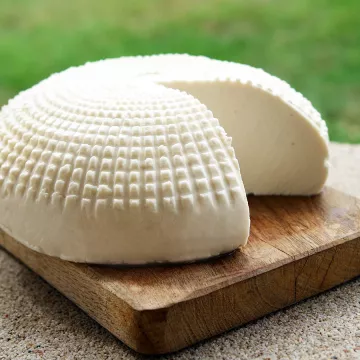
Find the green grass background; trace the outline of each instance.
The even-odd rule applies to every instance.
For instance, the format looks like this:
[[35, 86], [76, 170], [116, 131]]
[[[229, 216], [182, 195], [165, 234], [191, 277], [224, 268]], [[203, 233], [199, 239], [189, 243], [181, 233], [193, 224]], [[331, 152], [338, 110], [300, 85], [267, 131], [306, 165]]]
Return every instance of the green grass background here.
[[0, 106], [21, 90], [29, 87], [53, 72], [91, 60], [129, 55], [172, 52], [201, 54], [216, 58], [237, 61], [259, 67], [285, 80], [311, 100], [327, 122], [332, 140], [360, 143], [360, 0], [154, 0], [0, 0]]

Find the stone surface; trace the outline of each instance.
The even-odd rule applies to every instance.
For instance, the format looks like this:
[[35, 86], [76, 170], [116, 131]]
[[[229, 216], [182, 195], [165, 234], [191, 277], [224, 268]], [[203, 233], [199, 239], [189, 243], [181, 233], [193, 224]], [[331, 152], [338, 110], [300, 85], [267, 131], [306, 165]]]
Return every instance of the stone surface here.
[[[35, 274], [30, 271], [4, 251], [0, 249], [0, 360], [26, 359], [87, 359], [91, 360], [114, 359], [134, 360], [147, 358], [133, 352]], [[235, 330], [182, 351], [159, 358], [172, 360], [207, 359], [264, 359], [360, 359], [360, 278], [335, 289]], [[358, 180], [360, 176], [360, 146], [331, 144], [332, 165], [337, 169], [338, 176], [330, 175], [329, 183], [340, 190], [344, 190], [360, 197], [360, 186]], [[343, 177], [350, 177], [345, 190], [343, 186]]]

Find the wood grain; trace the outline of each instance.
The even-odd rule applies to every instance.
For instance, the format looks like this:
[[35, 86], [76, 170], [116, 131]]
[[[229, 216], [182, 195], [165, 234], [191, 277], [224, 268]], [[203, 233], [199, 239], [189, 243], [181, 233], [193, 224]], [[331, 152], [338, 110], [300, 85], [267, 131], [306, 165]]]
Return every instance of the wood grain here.
[[349, 195], [328, 187], [321, 195], [312, 197], [249, 197], [252, 221], [251, 236], [248, 245], [229, 256], [203, 263], [173, 266], [162, 266], [143, 268], [122, 268], [95, 266], [71, 263], [37, 253], [28, 249], [4, 233], [0, 232], [0, 244], [55, 287], [126, 344], [139, 352], [153, 354], [171, 352], [250, 321], [333, 287], [360, 275], [360, 201]]

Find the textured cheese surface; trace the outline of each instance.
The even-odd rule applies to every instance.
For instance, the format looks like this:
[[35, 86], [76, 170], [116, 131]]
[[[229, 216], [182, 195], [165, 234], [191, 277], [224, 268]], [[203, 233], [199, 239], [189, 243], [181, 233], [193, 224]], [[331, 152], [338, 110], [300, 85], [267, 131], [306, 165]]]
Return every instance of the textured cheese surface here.
[[192, 260], [211, 256], [230, 251], [246, 242], [249, 230], [249, 218], [248, 207], [238, 165], [230, 139], [209, 110], [191, 95], [156, 84], [124, 83], [117, 78], [105, 77], [95, 71], [85, 72], [80, 68], [57, 74], [15, 97], [1, 112], [1, 128], [0, 176], [1, 190], [0, 217], [2, 226], [17, 239], [36, 250], [71, 260], [104, 263], [137, 263]]
[[320, 191], [328, 174], [328, 138], [326, 124], [310, 102], [284, 82], [258, 69], [245, 65], [186, 55], [161, 55], [140, 57], [126, 57], [90, 63], [55, 74], [11, 100], [0, 112], [0, 226], [26, 245], [38, 251], [65, 259], [82, 262], [139, 264], [153, 262], [191, 261], [228, 252], [246, 243], [249, 232], [249, 212], [244, 187], [248, 193], [310, 195]]

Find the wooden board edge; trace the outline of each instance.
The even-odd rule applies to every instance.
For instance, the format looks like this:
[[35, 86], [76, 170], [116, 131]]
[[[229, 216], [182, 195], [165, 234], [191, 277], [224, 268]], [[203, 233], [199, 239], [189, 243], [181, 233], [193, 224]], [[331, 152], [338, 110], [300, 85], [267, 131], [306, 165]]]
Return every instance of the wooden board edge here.
[[[308, 259], [308, 258], [317, 254], [325, 252], [338, 247], [349, 242], [355, 241], [360, 239], [360, 231], [358, 231], [333, 241], [331, 244], [326, 244], [318, 246], [318, 248], [308, 251], [300, 253], [295, 256], [288, 253], [288, 258], [280, 260], [275, 263], [266, 265], [257, 269], [250, 274], [240, 275], [242, 276], [225, 281], [221, 284], [217, 284], [207, 288], [206, 291], [201, 293], [197, 292], [188, 294], [181, 302], [191, 300], [201, 296], [206, 296], [210, 293], [216, 291], [220, 291], [225, 288], [234, 284], [245, 281], [281, 267], [286, 266], [295, 262]], [[168, 304], [163, 307], [169, 307], [173, 305], [173, 303]], [[272, 246], [272, 244], [265, 242], [268, 245]], [[138, 306], [138, 310], [140, 310], [141, 306]], [[274, 248], [280, 251], [282, 251], [275, 247]], [[154, 308], [153, 310], [158, 310]]]
[[42, 278], [86, 313], [128, 346], [135, 350], [140, 349], [146, 353], [155, 353], [156, 350], [141, 329], [140, 313], [118, 296], [109, 290], [98, 281], [96, 274], [91, 272], [91, 267], [83, 264], [79, 264], [68, 262], [33, 251], [17, 241], [7, 234], [0, 230], [0, 248], [2, 247], [20, 261]]
[[[88, 273], [88, 266], [64, 262], [32, 251], [0, 231], [0, 242], [2, 246], [73, 302], [132, 349], [144, 354], [162, 354], [176, 351], [200, 341], [246, 323], [283, 308], [350, 280], [360, 275], [360, 238], [356, 238], [290, 263], [283, 264], [279, 267], [204, 295], [174, 304], [169, 307], [152, 310], [137, 310], [104, 286], [100, 286], [97, 278]], [[314, 267], [317, 271], [313, 272]]]
[[[284, 265], [270, 271], [231, 285], [203, 296], [175, 304], [169, 308], [153, 310], [147, 310], [140, 312], [139, 325], [155, 352], [148, 353], [146, 349], [140, 348], [135, 349], [139, 352], [147, 354], [162, 354], [176, 351], [244, 324], [284, 308], [360, 276], [360, 237], [340, 244], [335, 247], [311, 255], [305, 258]], [[317, 271], [313, 272], [314, 267]]]

